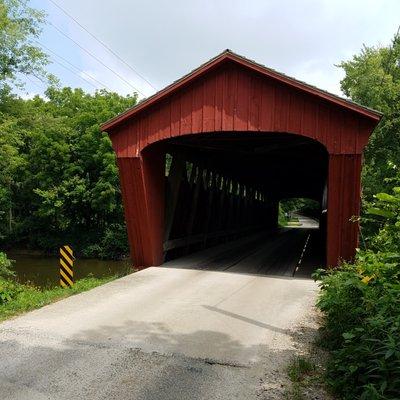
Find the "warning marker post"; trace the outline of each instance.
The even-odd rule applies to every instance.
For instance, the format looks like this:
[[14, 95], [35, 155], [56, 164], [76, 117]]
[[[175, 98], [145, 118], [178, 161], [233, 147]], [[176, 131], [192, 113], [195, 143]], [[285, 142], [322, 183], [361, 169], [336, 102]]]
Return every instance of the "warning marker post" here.
[[67, 245], [63, 245], [65, 246], [60, 247], [60, 285], [65, 288], [72, 287], [74, 283], [73, 276], [73, 266], [75, 258], [73, 255], [73, 251], [71, 247]]

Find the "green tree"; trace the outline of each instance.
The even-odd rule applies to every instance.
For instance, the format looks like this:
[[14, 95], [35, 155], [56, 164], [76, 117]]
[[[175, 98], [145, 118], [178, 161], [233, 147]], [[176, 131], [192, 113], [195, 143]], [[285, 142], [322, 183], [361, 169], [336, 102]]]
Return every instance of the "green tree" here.
[[353, 100], [369, 107], [382, 111], [384, 115], [379, 125], [375, 130], [365, 151], [365, 163], [363, 171], [363, 180], [364, 194], [367, 199], [371, 200], [374, 193], [391, 191], [391, 184], [386, 178], [393, 178], [396, 174], [397, 168], [400, 164], [400, 37], [398, 33], [390, 45], [385, 47], [364, 47], [359, 54], [355, 55], [351, 60], [343, 62], [339, 65], [344, 69], [346, 75], [341, 82], [341, 87], [344, 93]]
[[6, 235], [10, 235], [13, 230], [13, 215], [12, 194], [15, 190], [15, 174], [22, 160], [18, 153], [22, 143], [22, 139], [18, 131], [19, 119], [24, 112], [24, 106], [23, 101], [12, 94], [10, 84], [22, 85], [17, 76], [23, 74], [27, 75], [31, 74], [41, 78], [52, 80], [51, 76], [46, 72], [45, 67], [48, 63], [48, 59], [41, 49], [33, 44], [33, 40], [39, 36], [44, 18], [43, 12], [27, 7], [27, 0], [0, 0], [0, 239]]
[[45, 67], [48, 63], [48, 59], [46, 55], [38, 46], [34, 45], [33, 40], [39, 36], [45, 16], [43, 12], [34, 9], [27, 6], [27, 0], [0, 0], [0, 90], [3, 89], [7, 82], [15, 81], [18, 73], [35, 75], [41, 77], [48, 77]]
[[[46, 101], [38, 97], [15, 104], [13, 109], [22, 108], [18, 116], [9, 115], [10, 126], [9, 144], [18, 139], [13, 148], [18, 161], [9, 174], [13, 183], [11, 197], [8, 203], [12, 204], [13, 230], [4, 240], [14, 245], [18, 240], [21, 244], [54, 252], [59, 245], [67, 241], [86, 256], [115, 257], [126, 251], [126, 240], [115, 155], [108, 136], [100, 131], [99, 127], [101, 123], [136, 103], [136, 96], [121, 97], [117, 94], [101, 91], [91, 95], [80, 89], [62, 88], [64, 89], [50, 88], [46, 93], [47, 97]], [[7, 227], [3, 225], [3, 231], [7, 232]]]
[[13, 206], [13, 200], [12, 195], [16, 188], [16, 173], [23, 160], [20, 156], [19, 149], [22, 144], [21, 136], [18, 128], [19, 122], [18, 122], [24, 107], [24, 102], [11, 94], [8, 88], [0, 92], [0, 240], [6, 236], [11, 235], [14, 229]]

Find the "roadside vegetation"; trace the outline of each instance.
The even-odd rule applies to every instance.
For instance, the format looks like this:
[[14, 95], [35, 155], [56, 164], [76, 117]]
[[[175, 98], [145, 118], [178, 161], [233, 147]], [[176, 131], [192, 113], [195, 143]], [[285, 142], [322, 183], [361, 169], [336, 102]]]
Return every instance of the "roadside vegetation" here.
[[322, 344], [331, 352], [327, 368], [327, 383], [339, 398], [347, 400], [392, 400], [400, 398], [400, 39], [398, 35], [389, 47], [371, 48], [366, 47], [350, 61], [341, 64], [347, 74], [341, 83], [343, 91], [354, 100], [384, 112], [384, 118], [373, 135], [365, 153], [365, 163], [363, 171], [363, 203], [361, 248], [354, 264], [343, 264], [336, 270], [318, 270], [314, 277], [320, 281], [321, 293], [318, 304], [324, 315]]
[[41, 288], [28, 284], [21, 284], [15, 279], [12, 267], [12, 261], [7, 258], [5, 254], [0, 252], [0, 321], [43, 306], [78, 293], [86, 291], [115, 279], [117, 276], [101, 278], [88, 277], [75, 282], [72, 288], [55, 287], [51, 288]]
[[394, 188], [393, 195], [382, 193], [376, 195], [376, 200], [369, 210], [372, 215], [382, 216], [383, 222], [378, 232], [371, 240], [369, 250], [360, 251], [355, 264], [343, 264], [340, 269], [331, 271], [317, 271], [315, 277], [319, 280], [322, 291], [317, 305], [325, 313], [322, 343], [332, 352], [328, 367], [327, 381], [331, 388], [344, 399], [400, 399], [400, 180], [399, 186]]
[[324, 380], [323, 371], [309, 358], [301, 356], [294, 356], [292, 359], [287, 368], [287, 373], [290, 383], [285, 392], [285, 400], [307, 400], [311, 398], [320, 399], [316, 394], [319, 393], [324, 396], [324, 400], [329, 400], [325, 398], [326, 394], [324, 387]]

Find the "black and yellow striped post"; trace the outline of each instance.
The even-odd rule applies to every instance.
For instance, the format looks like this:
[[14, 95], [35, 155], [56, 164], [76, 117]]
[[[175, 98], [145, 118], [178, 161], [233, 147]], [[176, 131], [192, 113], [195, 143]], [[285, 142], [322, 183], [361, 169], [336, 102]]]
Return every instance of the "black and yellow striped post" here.
[[63, 245], [65, 246], [60, 247], [60, 285], [65, 288], [72, 287], [73, 283], [74, 283], [73, 278], [73, 265], [75, 258], [73, 255], [73, 251], [71, 247], [67, 245]]

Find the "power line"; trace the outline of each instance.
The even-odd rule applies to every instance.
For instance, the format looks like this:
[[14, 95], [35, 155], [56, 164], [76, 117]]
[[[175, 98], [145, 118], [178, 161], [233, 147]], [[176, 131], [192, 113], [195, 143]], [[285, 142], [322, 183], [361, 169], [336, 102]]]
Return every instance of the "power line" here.
[[[42, 86], [36, 82], [28, 76], [25, 77], [34, 85], [38, 88], [43, 91], [44, 90], [45, 90], [47, 89], [43, 86]], [[41, 81], [42, 83], [44, 82], [42, 81]]]
[[74, 68], [82, 74], [83, 74], [105, 88], [110, 91], [112, 91], [109, 87], [92, 76], [84, 71], [81, 70], [81, 69], [70, 62], [62, 56], [58, 54], [40, 42], [41, 41], [33, 40], [43, 48], [50, 52]]
[[137, 75], [147, 83], [155, 90], [158, 90], [150, 81], [141, 74], [133, 67], [129, 64], [106, 44], [92, 33], [75, 18], [70, 14], [63, 8], [53, 0], [49, 0], [51, 3], [59, 9], [66, 15], [70, 18], [79, 26], [92, 37], [100, 44], [111, 53], [119, 60], [125, 65], [129, 68]]
[[65, 33], [55, 25], [51, 22], [49, 20], [49, 24], [53, 26], [58, 32], [70, 40], [94, 59], [105, 67], [113, 73], [120, 79], [123, 81], [133, 89], [137, 92], [141, 94], [142, 96], [146, 97], [144, 93], [135, 87], [128, 81], [117, 72], [112, 69], [101, 60], [92, 53], [77, 42]]
[[40, 76], [35, 74], [36, 73], [31, 73], [31, 75], [32, 75], [41, 82], [42, 82], [45, 87], [49, 86], [48, 85], [48, 82], [45, 82]]
[[53, 58], [53, 61], [69, 71], [77, 76], [89, 84], [96, 89], [99, 89], [93, 83], [83, 77], [72, 69], [60, 62]]

